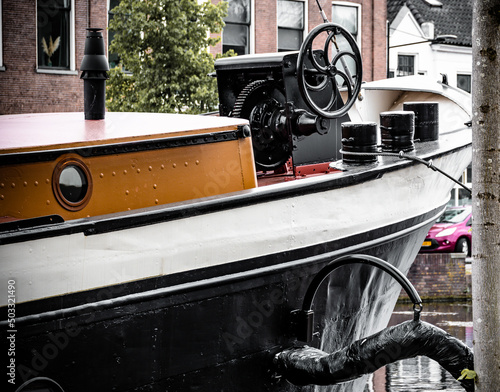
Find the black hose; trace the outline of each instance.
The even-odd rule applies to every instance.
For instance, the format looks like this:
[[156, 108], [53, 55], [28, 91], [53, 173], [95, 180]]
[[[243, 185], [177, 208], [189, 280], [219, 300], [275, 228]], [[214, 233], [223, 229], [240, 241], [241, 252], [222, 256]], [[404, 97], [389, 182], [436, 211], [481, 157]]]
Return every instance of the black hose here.
[[[307, 346], [285, 350], [276, 355], [274, 360], [278, 373], [284, 376], [287, 380], [296, 385], [314, 384], [319, 385], [331, 385], [353, 380], [363, 375], [371, 373], [381, 367], [399, 360], [424, 355], [436, 361], [456, 379], [460, 377], [462, 370], [466, 369], [473, 370], [473, 353], [469, 347], [443, 330], [425, 322], [412, 320], [383, 330], [366, 338], [361, 339], [331, 354]], [[466, 391], [474, 391], [474, 379], [463, 379], [459, 381]]]

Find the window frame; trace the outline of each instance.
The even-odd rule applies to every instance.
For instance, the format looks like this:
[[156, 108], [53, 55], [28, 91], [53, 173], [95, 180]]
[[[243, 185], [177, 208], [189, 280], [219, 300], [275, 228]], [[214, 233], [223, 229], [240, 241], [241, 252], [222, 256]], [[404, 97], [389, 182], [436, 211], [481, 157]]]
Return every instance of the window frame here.
[[[108, 62], [111, 69], [120, 65], [119, 57], [117, 56], [118, 57], [118, 61], [116, 64], [112, 65], [112, 58], [115, 54], [110, 51], [109, 48], [111, 45], [114, 35], [114, 33], [108, 29], [108, 43], [107, 52]], [[111, 6], [111, 1], [114, 1], [112, 0], [107, 0], [107, 26], [109, 27], [111, 19], [115, 16], [114, 15], [111, 11], [113, 9], [117, 6], [115, 4], [112, 9]], [[121, 0], [118, 0], [118, 6], [120, 2], [120, 1]]]
[[[473, 92], [472, 91], [472, 76], [470, 72], [457, 72], [456, 79], [456, 84], [457, 88], [458, 88], [469, 93]], [[469, 90], [466, 90], [460, 87], [459, 82], [459, 78], [461, 77], [468, 77], [468, 84]]]
[[[254, 46], [255, 48], [254, 39], [254, 33], [255, 7], [255, 0], [249, 0], [250, 12], [249, 10], [250, 19], [248, 24], [244, 23], [227, 22], [225, 21], [226, 25], [230, 24], [231, 25], [241, 25], [248, 26], [248, 44], [247, 42], [248, 53], [244, 54], [250, 54], [254, 53]], [[221, 34], [221, 49], [222, 53], [228, 52], [224, 49], [224, 28]]]
[[[397, 56], [397, 64], [396, 71], [395, 73], [396, 77], [401, 77], [415, 75], [417, 74], [417, 61], [416, 57], [418, 57], [414, 54], [404, 53], [398, 53]], [[413, 73], [409, 74], [411, 73], [400, 74], [400, 57], [412, 58], [413, 62]]]
[[36, 73], [55, 74], [61, 74], [78, 75], [78, 71], [76, 70], [75, 51], [76, 44], [75, 41], [75, 0], [70, 0], [69, 27], [69, 40], [68, 38], [69, 46], [69, 66], [67, 69], [57, 68], [52, 68], [48, 67], [40, 66], [38, 58], [39, 53], [38, 36], [38, 0], [37, 0], [35, 5], [36, 21], [36, 66]]
[[362, 39], [361, 41], [362, 33], [362, 6], [361, 4], [344, 1], [332, 1], [331, 6], [331, 7], [332, 22], [339, 24], [334, 20], [333, 16], [334, 10], [333, 12], [334, 6], [341, 6], [355, 8], [357, 9], [357, 33], [356, 37], [354, 37], [359, 48], [361, 51], [361, 45]]
[[[470, 204], [470, 198], [461, 198], [460, 195], [461, 193], [466, 192], [468, 195], [468, 191], [466, 191], [459, 185], [454, 185], [451, 191], [451, 195], [450, 200], [448, 204], [455, 206], [464, 205], [463, 200], [466, 199], [466, 203]], [[472, 189], [472, 163], [470, 163], [463, 173], [459, 180], [463, 184]]]
[[[278, 11], [276, 14], [276, 24], [277, 32], [276, 30], [277, 37], [276, 42], [277, 46], [276, 50], [279, 52], [294, 50], [299, 50], [301, 45], [305, 38], [307, 34], [308, 30], [308, 2], [305, 0], [283, 0], [293, 2], [302, 3], [303, 7], [303, 26], [302, 30], [285, 27], [280, 27], [278, 17], [279, 19]], [[280, 29], [286, 30], [301, 31], [302, 35], [302, 41], [298, 49], [280, 49], [279, 40], [279, 33]], [[276, 10], [278, 10], [278, 0], [276, 0], [276, 6], [277, 6]]]

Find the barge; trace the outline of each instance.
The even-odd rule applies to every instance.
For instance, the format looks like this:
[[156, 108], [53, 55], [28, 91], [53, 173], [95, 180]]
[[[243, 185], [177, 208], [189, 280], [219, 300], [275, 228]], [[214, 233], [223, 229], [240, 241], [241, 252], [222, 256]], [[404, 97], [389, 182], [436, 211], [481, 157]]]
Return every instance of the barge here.
[[[357, 253], [382, 259], [406, 275], [428, 231], [446, 207], [454, 182], [471, 161], [470, 96], [445, 84], [418, 77], [363, 83], [359, 50], [353, 45], [329, 62], [328, 50], [313, 51], [312, 39], [324, 33], [342, 36], [348, 44], [350, 35], [337, 25], [327, 24], [314, 30], [299, 52], [234, 57], [215, 62], [221, 103], [219, 116], [139, 113], [106, 113], [103, 119], [85, 120], [84, 112], [0, 116], [0, 278], [2, 329], [15, 338], [15, 356], [8, 386], [17, 391], [295, 391], [299, 389], [280, 376], [273, 364], [275, 354], [297, 343], [293, 316], [316, 274], [333, 260]], [[390, 276], [370, 265], [354, 264], [341, 267], [323, 281], [314, 298], [311, 344], [329, 352], [385, 328], [402, 287]], [[361, 391], [366, 381], [364, 377], [335, 386], [305, 387], [300, 390]], [[433, 113], [433, 121], [415, 120], [415, 102]], [[411, 123], [400, 136], [397, 125], [384, 125], [395, 116]], [[354, 62], [352, 73], [337, 64], [345, 52]]]

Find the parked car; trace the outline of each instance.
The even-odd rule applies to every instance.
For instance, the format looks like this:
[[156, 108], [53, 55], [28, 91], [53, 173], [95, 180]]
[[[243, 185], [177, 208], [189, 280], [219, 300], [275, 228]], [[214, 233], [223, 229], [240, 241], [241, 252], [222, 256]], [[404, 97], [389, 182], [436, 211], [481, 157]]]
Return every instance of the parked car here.
[[422, 245], [420, 252], [428, 252], [441, 253], [452, 252], [463, 253], [470, 256], [472, 235], [471, 237], [472, 227], [472, 207], [469, 205], [458, 207], [448, 207], [443, 214], [430, 229]]

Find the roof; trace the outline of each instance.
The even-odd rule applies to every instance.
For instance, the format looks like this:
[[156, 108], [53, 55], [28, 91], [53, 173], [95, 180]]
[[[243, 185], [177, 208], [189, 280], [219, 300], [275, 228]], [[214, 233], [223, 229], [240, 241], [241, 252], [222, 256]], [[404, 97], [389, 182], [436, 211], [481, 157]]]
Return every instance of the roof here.
[[56, 148], [98, 145], [165, 138], [170, 138], [178, 136], [195, 135], [218, 132], [230, 129], [236, 129], [238, 125], [247, 124], [246, 120], [213, 116], [205, 116], [182, 114], [148, 113], [126, 113], [106, 112], [106, 120], [84, 120], [84, 113], [51, 113], [7, 115], [0, 116], [0, 155], [8, 153], [51, 149]]
[[387, 0], [387, 10], [389, 23], [391, 24], [403, 6], [406, 5], [419, 25], [425, 22], [434, 22], [435, 30], [435, 36], [444, 35], [456, 35], [457, 39], [444, 41], [448, 44], [460, 46], [472, 46], [472, 2], [469, 0], [406, 0]]

